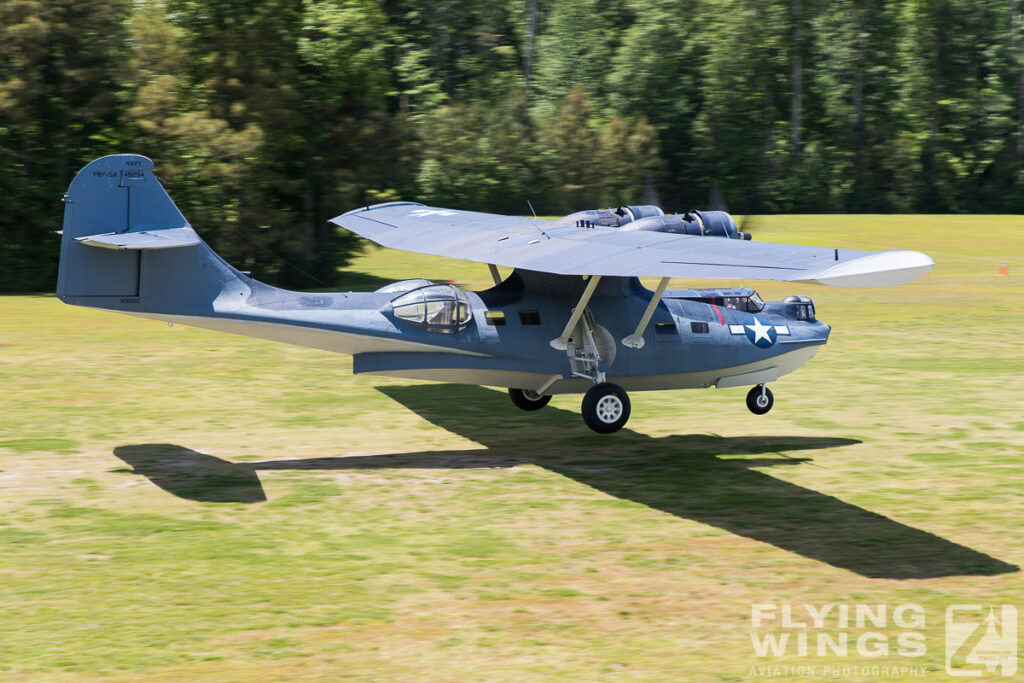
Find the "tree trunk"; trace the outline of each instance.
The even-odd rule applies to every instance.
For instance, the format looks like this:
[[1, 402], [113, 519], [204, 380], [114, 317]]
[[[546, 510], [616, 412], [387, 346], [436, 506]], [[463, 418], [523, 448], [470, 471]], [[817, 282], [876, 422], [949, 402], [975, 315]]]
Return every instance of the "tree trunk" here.
[[1018, 126], [1016, 146], [1016, 150], [1019, 155], [1024, 154], [1024, 56], [1021, 45], [1021, 21], [1019, 0], [1014, 0], [1011, 4], [1011, 39], [1013, 60], [1017, 68], [1018, 112]]
[[868, 172], [868, 160], [864, 150], [865, 142], [864, 79], [868, 49], [865, 44], [867, 32], [865, 28], [870, 21], [870, 3], [858, 3], [854, 5], [852, 19], [855, 31], [853, 45], [850, 102], [853, 112], [850, 122], [850, 143], [853, 154], [852, 161], [854, 169], [854, 189], [848, 200], [852, 200], [853, 207], [857, 207], [866, 201], [871, 201], [873, 180]]
[[306, 135], [304, 161], [305, 186], [303, 194], [303, 208], [305, 228], [305, 262], [317, 268], [319, 259], [324, 257], [325, 252], [322, 248], [322, 237], [317, 234], [316, 207], [316, 174], [314, 170], [314, 161], [316, 150], [313, 130], [307, 130]]
[[60, 144], [58, 156], [58, 186], [64, 188], [69, 184], [69, 159], [71, 143], [72, 87], [68, 73], [66, 56], [64, 53], [67, 47], [62, 47], [62, 55], [60, 61], [60, 68], [61, 80], [59, 89], [60, 95]]
[[800, 150], [802, 126], [802, 91], [803, 85], [802, 62], [802, 13], [801, 0], [793, 0], [792, 11], [793, 11], [792, 48], [793, 54], [791, 68], [791, 154], [799, 155]]
[[524, 78], [524, 90], [528, 98], [529, 95], [530, 83], [532, 74], [537, 26], [537, 0], [529, 0], [528, 6], [526, 51], [525, 51], [523, 68]]

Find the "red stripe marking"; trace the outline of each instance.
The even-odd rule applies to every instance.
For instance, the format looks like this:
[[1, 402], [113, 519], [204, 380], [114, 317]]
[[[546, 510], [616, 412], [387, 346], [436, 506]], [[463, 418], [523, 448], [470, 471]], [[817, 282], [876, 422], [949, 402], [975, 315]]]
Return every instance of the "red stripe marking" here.
[[725, 325], [724, 320], [719, 309], [716, 305], [712, 305], [720, 321], [720, 325]]

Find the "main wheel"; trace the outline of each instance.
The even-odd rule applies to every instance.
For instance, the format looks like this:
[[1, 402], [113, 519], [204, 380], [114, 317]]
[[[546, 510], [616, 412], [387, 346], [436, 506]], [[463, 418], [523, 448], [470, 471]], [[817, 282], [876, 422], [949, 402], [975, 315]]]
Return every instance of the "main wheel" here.
[[510, 388], [508, 391], [510, 398], [515, 405], [521, 409], [528, 411], [533, 411], [541, 409], [548, 404], [551, 399], [551, 395], [545, 395], [529, 390]]
[[761, 415], [768, 413], [772, 408], [774, 404], [773, 392], [763, 385], [759, 385], [752, 388], [748, 393], [746, 399], [746, 403], [749, 410], [754, 414]]
[[584, 396], [582, 403], [582, 416], [587, 426], [596, 432], [604, 434], [612, 433], [622, 428], [626, 423], [630, 415], [631, 405], [626, 391], [616, 384], [604, 382], [591, 387]]

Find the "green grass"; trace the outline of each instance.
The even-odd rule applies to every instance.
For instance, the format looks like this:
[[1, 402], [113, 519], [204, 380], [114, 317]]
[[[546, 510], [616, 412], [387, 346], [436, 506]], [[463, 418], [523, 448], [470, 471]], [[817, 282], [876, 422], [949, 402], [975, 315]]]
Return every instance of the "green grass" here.
[[[51, 297], [0, 297], [0, 676], [15, 680], [506, 680], [649, 681], [770, 679], [750, 668], [770, 664], [923, 666], [943, 679], [943, 614], [948, 605], [974, 602], [1023, 605], [1024, 521], [1024, 313], [1024, 218], [996, 216], [797, 216], [754, 218], [755, 239], [871, 249], [920, 248], [939, 263], [930, 277], [903, 287], [867, 291], [751, 282], [768, 299], [801, 292], [814, 296], [820, 318], [834, 326], [831, 341], [808, 366], [774, 384], [776, 407], [768, 416], [753, 417], [743, 405], [744, 389], [635, 393], [629, 428], [609, 438], [589, 433], [578, 416], [579, 397], [561, 396], [537, 414], [521, 413], [497, 390], [352, 376], [349, 357], [66, 306]], [[750, 605], [764, 603], [920, 604], [927, 610], [925, 656], [756, 658], [751, 646]], [[350, 265], [350, 287], [421, 276], [480, 288], [490, 282], [485, 266], [373, 249]], [[1010, 276], [995, 276], [1000, 260], [1009, 260]]]

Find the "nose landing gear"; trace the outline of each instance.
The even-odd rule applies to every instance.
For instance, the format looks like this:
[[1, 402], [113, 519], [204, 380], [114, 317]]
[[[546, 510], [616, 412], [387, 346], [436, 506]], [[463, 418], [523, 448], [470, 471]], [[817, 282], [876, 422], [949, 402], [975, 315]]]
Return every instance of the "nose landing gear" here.
[[767, 413], [772, 409], [774, 402], [773, 394], [764, 384], [753, 387], [748, 393], [746, 399], [746, 403], [749, 410], [756, 415], [762, 415]]

